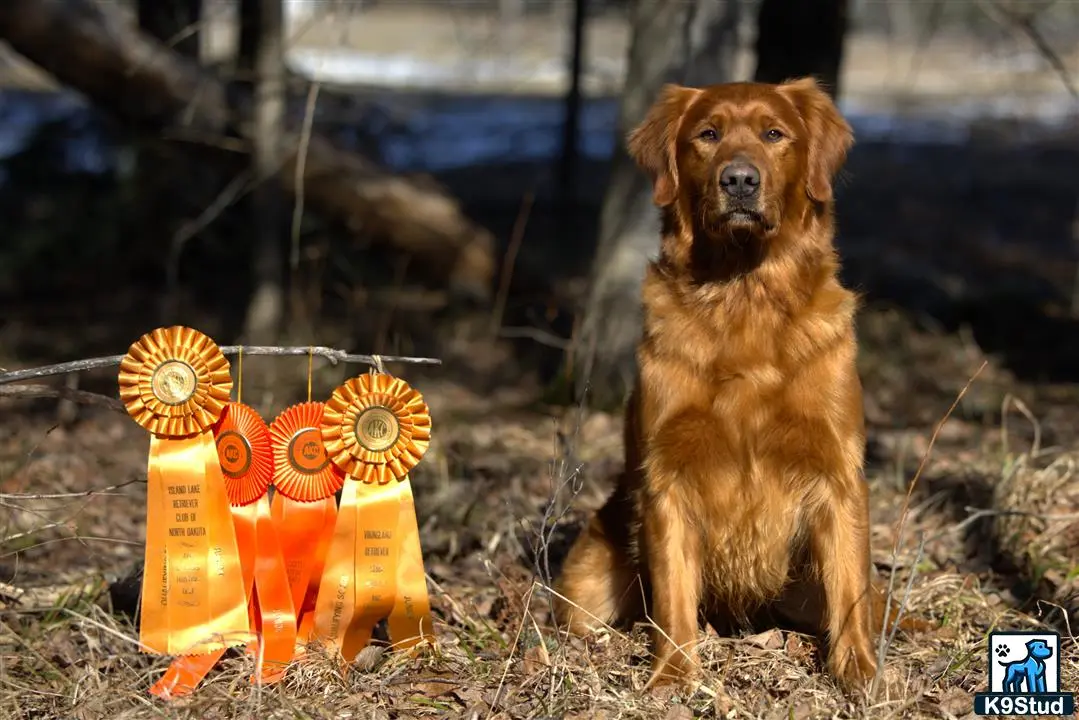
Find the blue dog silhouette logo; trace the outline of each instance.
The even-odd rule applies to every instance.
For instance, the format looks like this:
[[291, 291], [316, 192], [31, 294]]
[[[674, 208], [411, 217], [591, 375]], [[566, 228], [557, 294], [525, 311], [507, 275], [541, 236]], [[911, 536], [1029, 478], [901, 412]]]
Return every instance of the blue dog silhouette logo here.
[[1055, 632], [990, 631], [988, 641], [988, 661], [989, 689], [974, 694], [974, 713], [981, 716], [1067, 716], [1074, 713], [1074, 695], [1060, 688], [1061, 664], [1068, 651], [1062, 649], [1060, 635]]
[[[1006, 693], [1016, 693], [1025, 692], [1043, 693], [1047, 692], [1046, 678], [1046, 661], [1054, 656], [1054, 652], [1045, 639], [1032, 639], [1025, 643], [1026, 651], [1026, 656], [1018, 660], [1000, 662], [1005, 668], [1002, 691]], [[1008, 645], [999, 645], [996, 654], [1006, 656], [1009, 650]]]

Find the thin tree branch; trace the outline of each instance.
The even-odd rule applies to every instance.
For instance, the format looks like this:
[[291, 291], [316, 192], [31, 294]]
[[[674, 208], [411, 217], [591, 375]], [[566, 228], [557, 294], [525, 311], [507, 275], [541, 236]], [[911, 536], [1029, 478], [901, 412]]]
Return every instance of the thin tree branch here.
[[[283, 347], [279, 346], [221, 346], [220, 351], [226, 355], [237, 355], [242, 351], [243, 355], [282, 356], [303, 356], [309, 354], [327, 359], [334, 365], [341, 363], [355, 363], [371, 365], [380, 368], [383, 363], [401, 363], [431, 365], [440, 365], [442, 360], [435, 358], [383, 355], [350, 354], [343, 350], [319, 346], [310, 347], [306, 346]], [[124, 354], [105, 357], [86, 359], [40, 367], [0, 373], [0, 385], [44, 377], [101, 368], [118, 366], [123, 359]], [[74, 393], [79, 391], [55, 389], [57, 393], [61, 392]], [[71, 396], [72, 401], [79, 397]], [[87, 396], [91, 393], [79, 393]]]
[[[71, 493], [0, 493], [0, 501], [22, 501], [79, 498], [85, 498], [93, 496], [112, 495], [112, 491], [120, 489], [133, 484], [145, 483], [145, 479], [134, 478], [130, 480], [103, 488]], [[123, 494], [114, 493], [118, 496]]]
[[61, 387], [53, 387], [41, 385], [21, 385], [19, 386], [6, 386], [0, 387], [0, 398], [12, 397], [24, 399], [29, 398], [58, 398], [85, 405], [101, 407], [122, 412], [126, 412], [125, 408], [121, 401], [115, 398], [96, 393]]
[[312, 131], [314, 114], [320, 87], [320, 83], [316, 82], [311, 84], [308, 93], [296, 161], [296, 176], [294, 182], [296, 187], [294, 208], [291, 231], [290, 269], [294, 274], [297, 270], [299, 265], [301, 228], [304, 211], [304, 184], [305, 170], [308, 152]]
[[1034, 23], [1038, 11], [1022, 13], [1010, 9], [997, 2], [982, 2], [981, 7], [992, 17], [996, 12], [998, 21], [1002, 18], [1020, 31], [1034, 46], [1039, 53], [1053, 69], [1072, 98], [1079, 101], [1079, 91], [1065, 63], [1057, 52], [1052, 48], [1047, 40]]

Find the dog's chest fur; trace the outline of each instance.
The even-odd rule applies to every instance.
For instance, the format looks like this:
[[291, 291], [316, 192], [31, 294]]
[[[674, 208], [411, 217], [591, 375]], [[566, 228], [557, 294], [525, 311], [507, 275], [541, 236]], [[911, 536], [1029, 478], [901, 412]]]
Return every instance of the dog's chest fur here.
[[[748, 276], [719, 285], [688, 288], [652, 269], [645, 283], [645, 339], [641, 346], [640, 427], [653, 428], [652, 437], [641, 437], [646, 461], [677, 467], [678, 487], [666, 488], [680, 498], [699, 535], [708, 596], [730, 609], [746, 611], [780, 592], [789, 578], [792, 559], [803, 546], [806, 508], [813, 505], [820, 481], [813, 468], [834, 466], [835, 447], [843, 445], [841, 384], [846, 362], [853, 363], [853, 298], [827, 273], [801, 297], [769, 284], [767, 277]], [[665, 427], [682, 421], [675, 443], [663, 437]]]

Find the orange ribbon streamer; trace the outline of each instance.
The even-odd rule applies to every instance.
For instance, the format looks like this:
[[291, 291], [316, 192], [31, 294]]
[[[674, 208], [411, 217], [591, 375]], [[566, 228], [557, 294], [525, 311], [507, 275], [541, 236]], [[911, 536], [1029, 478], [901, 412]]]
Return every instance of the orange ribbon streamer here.
[[147, 534], [140, 617], [140, 642], [142, 651], [157, 654], [200, 655], [248, 642], [250, 629], [238, 549], [223, 478], [210, 431], [223, 411], [232, 385], [228, 362], [211, 339], [194, 329], [176, 326], [156, 329], [134, 342], [121, 362], [118, 380], [121, 399], [132, 418], [151, 433], [147, 472]]
[[344, 484], [344, 474], [328, 460], [320, 431], [324, 407], [320, 402], [298, 403], [283, 411], [270, 426], [274, 457], [274, 479], [275, 491], [271, 508], [272, 517], [278, 531], [298, 626], [296, 652], [301, 653], [310, 639], [313, 626], [313, 614], [324, 564], [338, 516], [335, 494]]
[[[271, 684], [283, 678], [285, 668], [293, 656], [296, 631], [294, 610], [278, 537], [270, 514], [269, 501], [266, 495], [274, 471], [269, 430], [256, 411], [246, 405], [230, 403], [215, 431], [217, 454], [225, 479], [238, 546], [250, 620], [258, 635], [257, 641], [249, 644], [247, 653], [256, 657], [256, 670], [250, 681], [257, 684]], [[176, 658], [164, 675], [151, 689], [151, 693], [166, 699], [183, 696], [193, 691], [225, 653], [223, 648], [211, 654]]]
[[348, 662], [369, 642], [374, 625], [388, 616], [392, 639], [398, 647], [410, 647], [431, 634], [428, 599], [417, 525], [408, 474], [424, 455], [430, 440], [430, 415], [421, 395], [401, 380], [388, 375], [371, 373], [354, 378], [336, 389], [326, 404], [321, 433], [332, 461], [353, 481], [346, 482], [336, 525], [317, 598], [314, 626], [315, 634], [330, 641]]

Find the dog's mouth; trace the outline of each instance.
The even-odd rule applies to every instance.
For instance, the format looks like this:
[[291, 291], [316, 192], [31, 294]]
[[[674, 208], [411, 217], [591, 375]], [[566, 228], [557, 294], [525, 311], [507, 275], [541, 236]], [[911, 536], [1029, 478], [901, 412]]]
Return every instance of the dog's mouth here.
[[769, 203], [762, 202], [758, 199], [738, 199], [723, 197], [718, 194], [705, 196], [697, 216], [698, 228], [710, 237], [727, 242], [753, 238], [764, 239], [771, 236], [775, 229], [774, 210]]
[[720, 214], [718, 219], [721, 224], [732, 226], [746, 227], [751, 226], [759, 226], [766, 229], [769, 224], [763, 214], [757, 210], [751, 208], [741, 207], [737, 207], [725, 211]]

